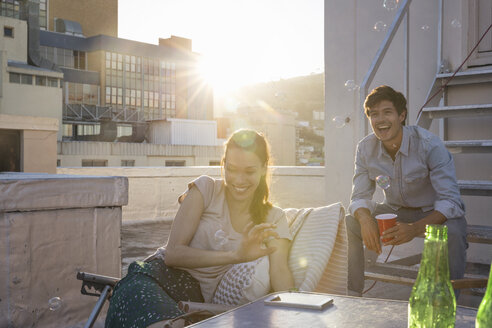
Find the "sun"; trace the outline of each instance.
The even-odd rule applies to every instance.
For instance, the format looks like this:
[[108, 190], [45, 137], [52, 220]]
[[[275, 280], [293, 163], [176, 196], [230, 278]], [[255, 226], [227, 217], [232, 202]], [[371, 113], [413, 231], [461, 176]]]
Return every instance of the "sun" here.
[[199, 63], [199, 73], [203, 80], [212, 87], [215, 94], [226, 94], [234, 91], [246, 83], [241, 77], [243, 77], [238, 72], [236, 64], [232, 60], [222, 59], [224, 58], [201, 56]]

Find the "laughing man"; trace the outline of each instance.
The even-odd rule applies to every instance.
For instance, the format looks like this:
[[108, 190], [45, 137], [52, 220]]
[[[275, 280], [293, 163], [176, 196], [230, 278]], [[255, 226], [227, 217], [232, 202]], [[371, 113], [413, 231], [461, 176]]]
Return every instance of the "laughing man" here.
[[[361, 295], [364, 285], [364, 257], [363, 244], [370, 250], [380, 254], [382, 246], [375, 216], [384, 213], [393, 213], [398, 215], [396, 226], [385, 231], [383, 237], [390, 240], [382, 245], [402, 245], [425, 233], [426, 224], [445, 224], [448, 228], [448, 236], [450, 275], [451, 279], [463, 278], [466, 261], [466, 225], [464, 206], [460, 196], [452, 157], [440, 139], [428, 131], [417, 126], [404, 126], [407, 113], [406, 100], [402, 93], [384, 85], [374, 89], [367, 97], [364, 104], [365, 113], [370, 122], [373, 132], [359, 142], [356, 155], [350, 207], [350, 214], [346, 217], [349, 245], [349, 266], [348, 287], [350, 295]], [[376, 185], [375, 181], [378, 176], [388, 177], [390, 181], [389, 186], [384, 186], [384, 203], [377, 203], [372, 200]]]

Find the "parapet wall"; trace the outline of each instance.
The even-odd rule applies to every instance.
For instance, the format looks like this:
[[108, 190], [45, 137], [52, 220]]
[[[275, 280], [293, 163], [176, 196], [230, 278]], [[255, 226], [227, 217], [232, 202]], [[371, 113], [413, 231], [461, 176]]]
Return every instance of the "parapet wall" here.
[[[186, 190], [188, 182], [201, 175], [209, 175], [213, 177], [220, 177], [220, 167], [204, 166], [202, 167], [101, 167], [57, 168], [57, 174], [86, 175], [109, 176], [123, 176], [128, 178], [129, 186], [128, 205], [123, 206], [123, 223], [138, 220], [148, 220], [166, 218], [173, 218], [178, 208], [177, 197]], [[271, 199], [275, 205], [284, 208], [316, 207], [326, 205], [324, 175], [324, 167], [283, 167], [273, 167], [271, 182]]]

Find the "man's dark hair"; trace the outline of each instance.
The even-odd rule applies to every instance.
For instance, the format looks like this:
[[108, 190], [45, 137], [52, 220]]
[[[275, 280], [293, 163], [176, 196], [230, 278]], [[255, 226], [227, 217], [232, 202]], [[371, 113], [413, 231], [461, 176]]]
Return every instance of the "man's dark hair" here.
[[[369, 116], [369, 109], [384, 100], [387, 100], [392, 102], [399, 115], [405, 112], [405, 119], [407, 115], [407, 108], [406, 106], [407, 102], [403, 94], [386, 85], [382, 85], [372, 90], [370, 94], [366, 98], [364, 104], [364, 108], [366, 116]], [[405, 120], [401, 123], [405, 126]]]

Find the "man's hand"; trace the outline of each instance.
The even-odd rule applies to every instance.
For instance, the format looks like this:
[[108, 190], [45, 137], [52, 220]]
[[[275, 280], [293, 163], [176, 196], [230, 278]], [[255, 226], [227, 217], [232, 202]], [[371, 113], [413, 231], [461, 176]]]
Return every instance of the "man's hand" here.
[[384, 231], [381, 237], [385, 239], [393, 238], [383, 244], [384, 246], [389, 245], [398, 245], [406, 243], [412, 240], [420, 234], [420, 229], [414, 224], [409, 224], [405, 223], [397, 222], [395, 226]]
[[381, 244], [378, 225], [376, 221], [370, 217], [369, 218], [361, 219], [359, 221], [361, 228], [361, 235], [364, 243], [367, 248], [374, 251], [380, 255], [382, 251], [381, 248]]

